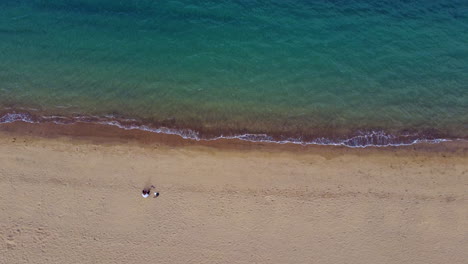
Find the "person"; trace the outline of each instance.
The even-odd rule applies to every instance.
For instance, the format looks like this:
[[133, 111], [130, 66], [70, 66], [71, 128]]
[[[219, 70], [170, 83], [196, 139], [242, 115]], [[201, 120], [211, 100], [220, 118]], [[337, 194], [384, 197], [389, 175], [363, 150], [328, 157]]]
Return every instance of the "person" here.
[[143, 189], [142, 194], [142, 196], [143, 198], [147, 198], [149, 195], [150, 191], [147, 189]]
[[154, 192], [154, 194], [153, 198], [157, 198], [159, 196], [159, 192]]
[[149, 188], [144, 188], [142, 191], [142, 196], [143, 198], [147, 198], [150, 194], [152, 189], [155, 188], [154, 185], [150, 185], [152, 186]]

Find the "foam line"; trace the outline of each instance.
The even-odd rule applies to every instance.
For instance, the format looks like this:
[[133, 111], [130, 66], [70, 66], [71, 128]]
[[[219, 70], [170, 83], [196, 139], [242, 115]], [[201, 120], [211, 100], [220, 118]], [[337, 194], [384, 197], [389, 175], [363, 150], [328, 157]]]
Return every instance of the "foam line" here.
[[421, 143], [437, 143], [451, 141], [451, 139], [437, 138], [428, 138], [420, 137], [416, 134], [396, 135], [389, 134], [384, 131], [359, 131], [357, 135], [342, 139], [334, 139], [322, 137], [307, 141], [297, 138], [288, 138], [281, 140], [275, 140], [273, 137], [266, 134], [247, 134], [227, 136], [222, 135], [210, 138], [205, 138], [201, 136], [199, 132], [189, 129], [176, 129], [164, 127], [153, 128], [147, 125], [138, 124], [138, 121], [134, 119], [124, 119], [118, 120], [114, 117], [109, 115], [104, 117], [94, 116], [76, 116], [72, 117], [56, 116], [44, 116], [36, 117], [28, 113], [7, 113], [0, 117], [0, 123], [11, 123], [16, 122], [37, 123], [48, 122], [62, 125], [78, 123], [92, 123], [117, 127], [127, 130], [141, 130], [160, 134], [177, 135], [185, 139], [200, 141], [209, 141], [223, 139], [236, 139], [251, 142], [260, 142], [282, 144], [317, 145], [323, 145], [344, 146], [353, 148], [376, 147], [401, 146], [406, 146]]

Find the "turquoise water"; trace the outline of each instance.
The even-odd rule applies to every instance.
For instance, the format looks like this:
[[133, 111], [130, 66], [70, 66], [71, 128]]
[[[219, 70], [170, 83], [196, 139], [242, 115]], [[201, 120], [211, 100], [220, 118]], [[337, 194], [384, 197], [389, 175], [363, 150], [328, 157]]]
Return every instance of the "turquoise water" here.
[[266, 134], [265, 139], [278, 140], [336, 142], [357, 136], [378, 135], [387, 139], [371, 137], [368, 143], [384, 144], [420, 138], [468, 138], [468, 1], [443, 0], [385, 1], [273, 1], [193, 1], [40, 0], [8, 1], [2, 0], [0, 6], [0, 108], [2, 113], [27, 113], [34, 116], [87, 117], [90, 121], [132, 119], [131, 123], [156, 128], [163, 126], [176, 129], [191, 129], [200, 137], [210, 138], [221, 135]]

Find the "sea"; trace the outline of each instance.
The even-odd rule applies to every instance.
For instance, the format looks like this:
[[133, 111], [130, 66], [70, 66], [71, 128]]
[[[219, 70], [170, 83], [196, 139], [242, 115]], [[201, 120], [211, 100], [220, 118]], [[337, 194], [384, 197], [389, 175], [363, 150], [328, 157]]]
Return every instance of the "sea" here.
[[79, 122], [89, 122], [177, 135], [194, 140], [215, 140], [221, 138], [237, 138], [242, 140], [300, 144], [343, 145], [353, 147], [410, 145], [420, 142], [436, 142], [468, 139], [468, 0], [342, 0], [182, 0], [172, 1], [140, 0], [0, 0], [0, 123], [18, 122], [52, 122], [64, 125]]

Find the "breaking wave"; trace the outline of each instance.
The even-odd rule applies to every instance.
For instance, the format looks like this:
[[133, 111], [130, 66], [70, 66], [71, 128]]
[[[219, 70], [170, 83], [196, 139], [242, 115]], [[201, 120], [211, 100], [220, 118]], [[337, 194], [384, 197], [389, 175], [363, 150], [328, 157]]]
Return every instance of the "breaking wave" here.
[[409, 134], [393, 135], [380, 130], [372, 131], [358, 131], [353, 135], [346, 138], [332, 138], [320, 137], [310, 140], [303, 140], [299, 138], [290, 137], [278, 139], [266, 134], [219, 135], [212, 137], [204, 137], [197, 131], [189, 129], [177, 129], [165, 127], [154, 127], [146, 125], [135, 119], [121, 119], [110, 115], [101, 117], [99, 116], [76, 116], [72, 117], [58, 116], [35, 116], [29, 113], [15, 113], [7, 113], [0, 116], [0, 124], [17, 122], [36, 123], [51, 123], [64, 125], [78, 123], [90, 123], [113, 126], [126, 130], [141, 130], [160, 134], [177, 135], [185, 139], [200, 141], [209, 141], [221, 139], [235, 139], [252, 142], [261, 142], [283, 144], [318, 145], [323, 145], [344, 146], [353, 148], [376, 147], [399, 146], [406, 146], [421, 143], [438, 143], [453, 140], [451, 139], [426, 137], [416, 134]]

